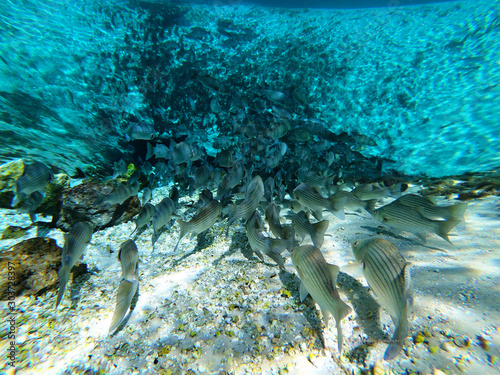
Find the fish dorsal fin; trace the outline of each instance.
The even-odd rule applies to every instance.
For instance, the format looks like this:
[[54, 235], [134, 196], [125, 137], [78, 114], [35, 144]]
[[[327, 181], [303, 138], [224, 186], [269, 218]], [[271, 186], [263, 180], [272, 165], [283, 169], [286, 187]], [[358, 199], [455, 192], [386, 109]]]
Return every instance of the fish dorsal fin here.
[[328, 265], [329, 271], [332, 278], [332, 280], [335, 288], [337, 278], [339, 273], [340, 269], [337, 265], [329, 264]]
[[437, 200], [435, 196], [425, 196], [425, 197], [428, 201], [434, 205], [437, 205]]
[[300, 294], [300, 299], [302, 303], [305, 299], [309, 293], [306, 288], [303, 282], [301, 280], [300, 284], [300, 288], [299, 292]]

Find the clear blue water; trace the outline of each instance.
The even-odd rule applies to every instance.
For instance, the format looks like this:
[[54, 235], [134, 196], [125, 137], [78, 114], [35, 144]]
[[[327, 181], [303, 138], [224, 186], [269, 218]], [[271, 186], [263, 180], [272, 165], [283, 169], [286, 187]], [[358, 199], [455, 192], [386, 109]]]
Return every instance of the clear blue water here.
[[[292, 87], [300, 87], [308, 97], [305, 105], [295, 103], [289, 108], [298, 127], [304, 119], [318, 119], [333, 132], [358, 132], [374, 139], [378, 146], [356, 148], [366, 157], [375, 156], [391, 160], [387, 167], [404, 173], [441, 176], [494, 169], [500, 165], [499, 86], [499, 43], [500, 21], [497, 1], [467, 1], [405, 6], [406, 2], [307, 2], [312, 6], [378, 6], [364, 9], [302, 9], [304, 3], [280, 1], [272, 4], [299, 7], [295, 10], [260, 6], [237, 1], [217, 1], [177, 8], [167, 2], [77, 1], [62, 5], [56, 1], [1, 2], [0, 9], [0, 108], [0, 162], [22, 157], [31, 160], [39, 160], [72, 174], [80, 169], [84, 172], [106, 172], [121, 158], [137, 163], [145, 157], [146, 142], [127, 142], [126, 130], [132, 123], [151, 123], [162, 139], [185, 137], [203, 145], [207, 154], [214, 154], [213, 143], [230, 132], [232, 99], [237, 95], [259, 96], [262, 88], [281, 91], [290, 96]], [[228, 93], [218, 96], [222, 111], [213, 114], [208, 103], [218, 94], [200, 85], [196, 75], [207, 75], [227, 84]], [[193, 108], [189, 103], [190, 99], [199, 104]]]

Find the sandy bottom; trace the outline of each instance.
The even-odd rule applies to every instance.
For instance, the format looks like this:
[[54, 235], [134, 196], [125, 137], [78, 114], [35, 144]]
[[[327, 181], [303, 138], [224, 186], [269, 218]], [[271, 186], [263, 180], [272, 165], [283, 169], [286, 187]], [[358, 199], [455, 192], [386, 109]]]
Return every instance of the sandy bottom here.
[[[289, 255], [286, 260], [286, 272], [280, 272], [272, 260], [263, 264], [249, 249], [243, 227], [239, 224], [232, 224], [227, 240], [224, 235], [227, 225], [225, 220], [216, 224], [203, 239], [183, 238], [176, 253], [172, 252], [179, 235], [176, 223], [162, 235], [153, 250], [151, 243], [152, 229], [148, 228], [135, 239], [140, 253], [140, 281], [138, 298], [125, 326], [110, 337], [108, 333], [121, 273], [117, 255], [120, 244], [129, 238], [134, 226], [131, 222], [95, 233], [83, 259], [92, 271], [70, 284], [60, 307], [54, 310], [56, 292], [51, 292], [39, 297], [20, 297], [16, 299], [16, 342], [18, 353], [16, 372], [3, 360], [0, 369], [7, 374], [141, 374], [210, 373], [316, 374], [363, 373], [372, 369], [376, 361], [381, 359], [394, 328], [387, 311], [379, 307], [363, 280], [341, 272], [338, 281], [342, 299], [355, 311], [343, 321], [344, 351], [339, 357], [334, 320], [326, 328], [315, 304], [309, 297], [301, 304], [298, 294], [299, 283]], [[367, 214], [348, 214], [343, 222], [328, 214], [330, 225], [322, 250], [328, 262], [342, 266], [354, 260], [350, 245], [353, 241], [377, 235], [392, 241], [412, 265], [411, 271], [415, 303], [410, 319], [410, 332], [404, 349], [394, 361], [376, 363], [392, 373], [432, 373], [437, 368], [446, 373], [499, 374], [500, 320], [500, 294], [499, 277], [500, 255], [500, 198], [490, 197], [468, 203], [465, 229], [454, 228], [450, 236], [454, 246], [431, 234], [425, 245], [412, 234], [393, 235]], [[0, 232], [10, 225], [28, 227], [30, 222], [27, 215], [0, 209]], [[37, 227], [31, 227], [24, 238], [0, 241], [2, 254], [15, 243], [37, 235]], [[63, 246], [63, 232], [51, 229], [47, 234]], [[2, 333], [1, 352], [7, 353], [9, 341]], [[158, 189], [153, 203], [157, 204], [168, 191]], [[2, 321], [2, 332], [8, 332], [8, 322]]]

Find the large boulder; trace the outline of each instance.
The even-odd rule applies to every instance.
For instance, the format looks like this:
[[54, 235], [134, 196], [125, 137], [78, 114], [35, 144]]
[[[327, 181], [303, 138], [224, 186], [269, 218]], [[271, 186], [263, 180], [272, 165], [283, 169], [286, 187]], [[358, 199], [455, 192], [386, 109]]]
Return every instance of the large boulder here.
[[91, 222], [95, 230], [99, 230], [132, 220], [133, 217], [139, 213], [140, 209], [140, 200], [135, 196], [130, 197], [120, 204], [99, 204], [99, 198], [107, 195], [111, 193], [118, 182], [111, 182], [108, 184], [92, 183], [88, 182], [79, 185], [72, 188], [64, 189], [62, 195], [61, 209], [59, 215], [56, 219], [56, 226], [66, 231], [68, 231], [76, 222], [83, 221]]
[[2, 269], [4, 277], [0, 280], [0, 300], [5, 300], [15, 296], [24, 295], [39, 295], [58, 288], [58, 270], [61, 265], [61, 254], [62, 250], [53, 239], [37, 237], [26, 240], [15, 245], [4, 253], [0, 261], [0, 269]]

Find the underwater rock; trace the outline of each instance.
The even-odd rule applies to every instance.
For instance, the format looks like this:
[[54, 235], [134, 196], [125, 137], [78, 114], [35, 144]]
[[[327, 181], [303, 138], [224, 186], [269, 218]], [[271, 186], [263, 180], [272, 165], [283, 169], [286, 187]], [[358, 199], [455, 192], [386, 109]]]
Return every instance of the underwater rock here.
[[[26, 240], [15, 245], [3, 255], [0, 264], [1, 272], [9, 275], [9, 277], [5, 277], [0, 280], [0, 300], [7, 300], [9, 296], [30, 295], [39, 295], [49, 290], [53, 290], [57, 289], [58, 283], [58, 275], [57, 271], [60, 266], [62, 249], [56, 243], [55, 239], [38, 237]], [[13, 281], [14, 284], [8, 285]], [[13, 276], [13, 280], [9, 280]]]
[[117, 180], [113, 180], [106, 185], [94, 183], [83, 183], [77, 186], [63, 190], [61, 208], [57, 218], [54, 218], [57, 227], [67, 231], [76, 223], [82, 221], [86, 221], [91, 223], [95, 230], [99, 230], [132, 220], [133, 217], [139, 213], [141, 207], [139, 199], [135, 196], [127, 198], [123, 203], [108, 205], [104, 203], [98, 205], [98, 199], [103, 196], [109, 195], [115, 186], [121, 183]]
[[19, 159], [0, 165], [0, 208], [11, 208], [11, 203], [16, 191], [15, 183], [17, 179], [23, 175], [24, 171], [24, 163], [22, 159]]
[[63, 190], [66, 188], [69, 188], [70, 177], [67, 175], [62, 173], [56, 175], [45, 189], [45, 197], [40, 205], [35, 212], [38, 213], [42, 213], [48, 215], [53, 215], [57, 213], [60, 208]]

